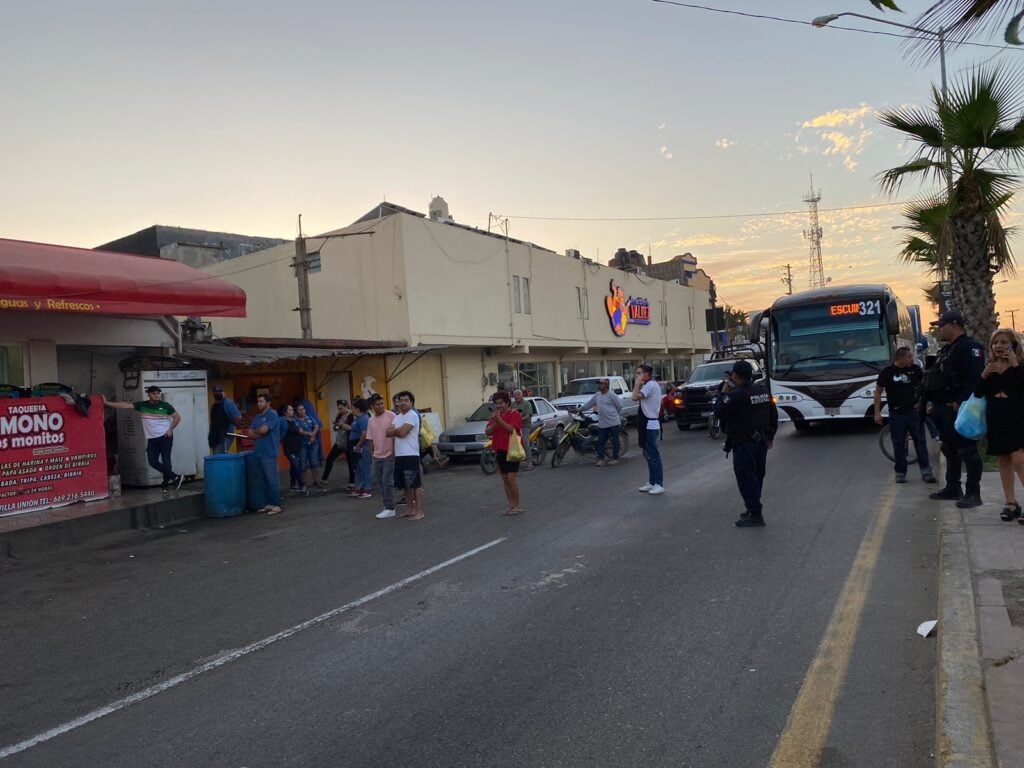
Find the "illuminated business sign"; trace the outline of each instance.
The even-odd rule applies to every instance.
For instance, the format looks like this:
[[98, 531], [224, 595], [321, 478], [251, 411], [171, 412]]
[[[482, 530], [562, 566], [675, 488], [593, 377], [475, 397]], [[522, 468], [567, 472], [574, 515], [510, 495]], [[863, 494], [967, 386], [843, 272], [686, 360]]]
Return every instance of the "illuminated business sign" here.
[[609, 285], [609, 291], [611, 295], [605, 298], [606, 309], [613, 333], [620, 337], [625, 335], [628, 324], [651, 325], [649, 301], [644, 298], [631, 296], [627, 298], [621, 288], [610, 280]]

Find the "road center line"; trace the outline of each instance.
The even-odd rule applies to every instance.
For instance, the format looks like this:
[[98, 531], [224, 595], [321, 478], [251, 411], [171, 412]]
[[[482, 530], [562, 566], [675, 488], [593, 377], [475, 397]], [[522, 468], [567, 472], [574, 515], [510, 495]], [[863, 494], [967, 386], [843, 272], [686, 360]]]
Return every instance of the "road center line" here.
[[406, 586], [506, 541], [508, 537], [501, 537], [424, 570], [379, 590], [239, 649], [226, 652], [199, 666], [129, 696], [103, 706], [87, 714], [13, 745], [0, 749], [0, 759], [14, 755], [163, 692], [299, 633], [319, 625], [349, 611], [401, 589]]
[[870, 589], [881, 548], [891, 516], [895, 491], [890, 487], [884, 493], [879, 507], [863, 539], [815, 657], [807, 673], [790, 713], [788, 721], [770, 761], [769, 768], [818, 768], [833, 720], [836, 701], [843, 684], [857, 635], [862, 612]]

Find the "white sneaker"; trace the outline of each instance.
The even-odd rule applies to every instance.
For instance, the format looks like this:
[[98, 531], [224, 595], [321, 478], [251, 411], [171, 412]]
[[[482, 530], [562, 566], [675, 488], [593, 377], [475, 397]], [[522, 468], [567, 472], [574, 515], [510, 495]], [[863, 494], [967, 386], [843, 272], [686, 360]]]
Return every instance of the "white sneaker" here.
[[386, 519], [395, 517], [396, 513], [394, 509], [384, 509], [376, 515], [376, 519]]
[[655, 484], [650, 487], [647, 495], [659, 495], [664, 493], [665, 489], [661, 485]]
[[648, 483], [638, 488], [638, 491], [645, 493], [652, 491], [656, 486]]

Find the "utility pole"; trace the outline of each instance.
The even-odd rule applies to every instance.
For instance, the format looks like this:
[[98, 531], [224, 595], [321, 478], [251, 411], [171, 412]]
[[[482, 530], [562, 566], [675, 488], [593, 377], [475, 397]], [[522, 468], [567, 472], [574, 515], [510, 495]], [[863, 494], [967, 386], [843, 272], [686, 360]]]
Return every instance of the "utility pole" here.
[[787, 263], [783, 267], [786, 272], [786, 277], [782, 278], [781, 282], [787, 286], [787, 295], [792, 295], [793, 289], [792, 290], [793, 281], [792, 274], [791, 265]]
[[306, 240], [302, 232], [301, 213], [298, 218], [298, 235], [295, 241], [295, 254], [294, 267], [298, 285], [298, 308], [300, 323], [301, 335], [303, 339], [312, 339], [311, 306], [309, 292], [309, 266], [306, 248]]
[[1015, 313], [1020, 310], [1017, 308], [1006, 310], [1011, 316], [1011, 320], [1012, 330], [1016, 331], [1015, 317]]
[[715, 283], [711, 279], [709, 289], [709, 299], [711, 307], [712, 333], [712, 348], [717, 350], [719, 345], [718, 338], [718, 333], [717, 310], [716, 306], [717, 294]]
[[[301, 213], [298, 217], [298, 235], [295, 241], [295, 257], [293, 262], [298, 288], [298, 298], [299, 304], [296, 309], [299, 313], [301, 336], [304, 340], [313, 338], [309, 281], [309, 255], [307, 251], [307, 239], [302, 232]], [[363, 231], [319, 236], [311, 239], [326, 241], [329, 239], [342, 238], [363, 235], [373, 236], [374, 231]], [[313, 255], [319, 255], [323, 242], [320, 246]]]

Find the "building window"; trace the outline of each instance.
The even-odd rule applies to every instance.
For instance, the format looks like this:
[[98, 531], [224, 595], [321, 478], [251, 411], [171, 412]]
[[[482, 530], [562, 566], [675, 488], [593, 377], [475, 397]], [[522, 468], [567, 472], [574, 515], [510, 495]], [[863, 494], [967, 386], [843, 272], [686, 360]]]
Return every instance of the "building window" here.
[[513, 275], [513, 307], [515, 313], [522, 313], [521, 303], [520, 282], [520, 277], [517, 275]]
[[523, 277], [522, 280], [523, 304], [523, 310], [525, 314], [531, 314], [530, 280], [528, 277]]
[[498, 363], [499, 384], [509, 387], [523, 389], [525, 394], [543, 397], [550, 400], [555, 396], [554, 363], [526, 362], [522, 363]]
[[576, 287], [578, 310], [578, 318], [583, 319], [589, 319], [589, 307], [587, 299], [587, 293], [585, 288], [580, 286]]

